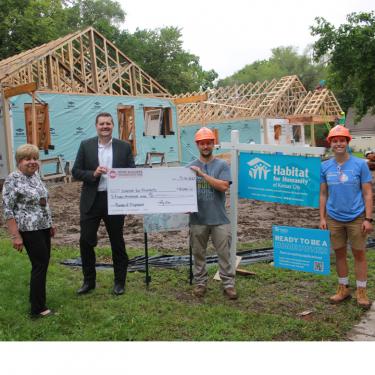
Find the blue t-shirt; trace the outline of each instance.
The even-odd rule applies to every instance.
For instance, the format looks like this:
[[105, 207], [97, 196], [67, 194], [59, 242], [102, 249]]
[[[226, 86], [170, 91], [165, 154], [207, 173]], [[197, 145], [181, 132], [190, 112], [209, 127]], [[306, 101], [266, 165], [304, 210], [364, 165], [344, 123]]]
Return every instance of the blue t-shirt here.
[[362, 192], [362, 183], [371, 183], [372, 179], [371, 173], [365, 160], [352, 156], [346, 162], [340, 166], [333, 158], [322, 163], [321, 168], [321, 183], [326, 183], [328, 187], [328, 198], [326, 208], [328, 216], [338, 221], [345, 222], [353, 221], [365, 211], [365, 205]]
[[[195, 225], [218, 225], [227, 224], [230, 222], [226, 214], [225, 205], [225, 193], [214, 189], [203, 177], [197, 176], [197, 192], [198, 212], [190, 214], [190, 224]], [[203, 163], [198, 159], [190, 163], [188, 167], [193, 166], [197, 166], [205, 173], [217, 179], [231, 181], [231, 175], [229, 165], [224, 160], [215, 158], [208, 163]]]

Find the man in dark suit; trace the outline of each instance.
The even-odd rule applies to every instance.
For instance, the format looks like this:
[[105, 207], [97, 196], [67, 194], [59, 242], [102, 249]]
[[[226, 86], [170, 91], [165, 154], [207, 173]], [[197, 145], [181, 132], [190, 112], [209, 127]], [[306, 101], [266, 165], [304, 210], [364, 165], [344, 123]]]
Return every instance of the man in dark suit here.
[[108, 215], [107, 192], [107, 171], [113, 168], [134, 168], [135, 166], [130, 145], [125, 142], [111, 137], [114, 126], [112, 115], [108, 113], [99, 113], [96, 118], [96, 126], [97, 136], [81, 142], [72, 171], [72, 175], [76, 179], [83, 181], [80, 203], [80, 250], [82, 262], [82, 268], [84, 279], [82, 287], [76, 292], [83, 295], [96, 287], [96, 273], [95, 266], [96, 260], [94, 248], [97, 244], [97, 232], [101, 221], [103, 218], [110, 241], [114, 268], [114, 286], [113, 291], [115, 295], [124, 294], [128, 262], [123, 235], [124, 215]]

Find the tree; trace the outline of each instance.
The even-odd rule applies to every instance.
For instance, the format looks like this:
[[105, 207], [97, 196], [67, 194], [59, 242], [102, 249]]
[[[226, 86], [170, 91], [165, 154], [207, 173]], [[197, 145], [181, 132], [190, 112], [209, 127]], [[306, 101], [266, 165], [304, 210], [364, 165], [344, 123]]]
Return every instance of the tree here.
[[347, 16], [347, 23], [343, 24], [336, 28], [323, 18], [319, 17], [315, 19], [316, 24], [311, 27], [312, 35], [320, 37], [314, 45], [315, 61], [324, 59], [328, 64], [328, 83], [335, 91], [340, 102], [346, 111], [351, 105], [355, 107], [357, 115], [356, 120], [360, 120], [370, 109], [374, 115], [375, 113], [375, 14], [373, 11], [368, 13], [352, 13]]
[[126, 31], [121, 31], [120, 27], [125, 19], [125, 13], [117, 1], [109, 0], [0, 0], [0, 16], [2, 21], [0, 25], [0, 60], [48, 42], [70, 33], [92, 26], [101, 33], [161, 84], [172, 93], [181, 93], [210, 88], [218, 76], [214, 70], [204, 71], [199, 62], [199, 57], [186, 51], [182, 47], [182, 37], [181, 30], [176, 27], [169, 27], [153, 30], [138, 30], [133, 34]]
[[0, 59], [3, 59], [57, 38], [65, 31], [65, 16], [63, 7], [60, 0], [0, 0], [0, 17], [1, 21], [0, 26]]
[[284, 76], [291, 75], [298, 75], [305, 87], [310, 90], [316, 87], [317, 84], [320, 80], [325, 78], [326, 70], [323, 64], [314, 64], [308, 54], [308, 49], [304, 54], [299, 55], [296, 49], [290, 45], [286, 47], [280, 47], [272, 49], [272, 56], [267, 60], [261, 60], [245, 66], [244, 68], [231, 76], [219, 81], [218, 86], [224, 86], [252, 82], [262, 81], [275, 79], [279, 79]]
[[21, 52], [43, 44], [72, 32], [92, 26], [102, 33], [110, 40], [115, 41], [120, 34], [119, 26], [125, 19], [125, 13], [118, 2], [110, 0], [0, 0], [0, 59], [15, 55]]
[[108, 39], [113, 42], [116, 42], [120, 35], [120, 26], [125, 20], [126, 13], [125, 12], [117, 1], [109, 0], [64, 0], [67, 17], [67, 27], [72, 31], [83, 29], [91, 26], [104, 35]]
[[149, 74], [172, 93], [176, 94], [195, 91], [212, 87], [214, 80], [219, 76], [214, 70], [204, 71], [199, 62], [199, 57], [186, 51], [182, 47], [182, 37], [181, 30], [176, 27], [164, 27], [164, 28], [152, 30], [142, 30], [138, 29], [132, 34], [125, 31], [119, 39], [117, 45], [125, 54], [139, 65]]

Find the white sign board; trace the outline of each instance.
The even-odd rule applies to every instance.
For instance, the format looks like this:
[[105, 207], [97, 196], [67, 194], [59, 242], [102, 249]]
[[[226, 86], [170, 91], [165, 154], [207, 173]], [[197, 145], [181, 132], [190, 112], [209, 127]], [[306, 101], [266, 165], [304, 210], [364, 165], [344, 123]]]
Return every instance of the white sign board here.
[[4, 111], [2, 105], [3, 101], [0, 95], [0, 179], [5, 179], [9, 173], [8, 168], [7, 151], [6, 144], [6, 140], [4, 122]]
[[187, 229], [189, 224], [189, 215], [182, 213], [162, 213], [160, 214], [147, 214], [143, 216], [144, 232], [150, 233], [154, 232], [177, 231]]
[[164, 168], [135, 168], [113, 169], [109, 171], [108, 180], [108, 215], [125, 214], [142, 214], [165, 213], [178, 213], [197, 212], [196, 174], [190, 169], [183, 167], [168, 167]]

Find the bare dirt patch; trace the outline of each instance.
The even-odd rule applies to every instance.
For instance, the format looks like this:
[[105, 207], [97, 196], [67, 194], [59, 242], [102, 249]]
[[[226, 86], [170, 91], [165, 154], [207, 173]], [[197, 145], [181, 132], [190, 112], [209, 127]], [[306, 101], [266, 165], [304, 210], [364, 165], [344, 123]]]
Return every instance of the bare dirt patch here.
[[[285, 225], [317, 228], [319, 217], [318, 209], [282, 205], [271, 203], [241, 199], [238, 206], [238, 239], [239, 243], [257, 242], [263, 240], [270, 240], [272, 235], [272, 225]], [[73, 182], [66, 184], [54, 184], [49, 186], [50, 203], [57, 232], [53, 241], [55, 245], [78, 246], [80, 230], [79, 223], [79, 202], [81, 182]], [[165, 250], [188, 250], [188, 231], [156, 233], [149, 234], [149, 246]], [[143, 222], [141, 216], [127, 215], [125, 220], [124, 236], [128, 247], [144, 248]], [[98, 246], [110, 246], [104, 225], [101, 225], [98, 235]], [[0, 217], [0, 223], [4, 227], [3, 217]], [[227, 202], [229, 210], [229, 196]]]
[[[283, 225], [310, 228], [318, 228], [319, 220], [319, 211], [317, 209], [242, 199], [238, 203], [238, 243], [245, 243], [259, 242], [272, 239], [272, 225]], [[57, 228], [56, 236], [53, 241], [55, 245], [64, 246], [79, 246], [79, 203], [81, 182], [73, 182], [67, 184], [59, 183], [49, 184], [50, 203], [53, 214], [54, 222]], [[153, 233], [149, 235], [149, 246], [163, 250], [180, 251], [187, 254], [188, 244], [188, 230], [177, 232]], [[125, 220], [124, 237], [128, 247], [143, 248], [144, 244], [143, 223], [141, 216], [127, 215]], [[98, 246], [110, 246], [104, 225], [101, 225], [98, 235]], [[1, 211], [0, 220], [0, 226], [5, 226]], [[229, 211], [229, 195], [227, 202]]]

